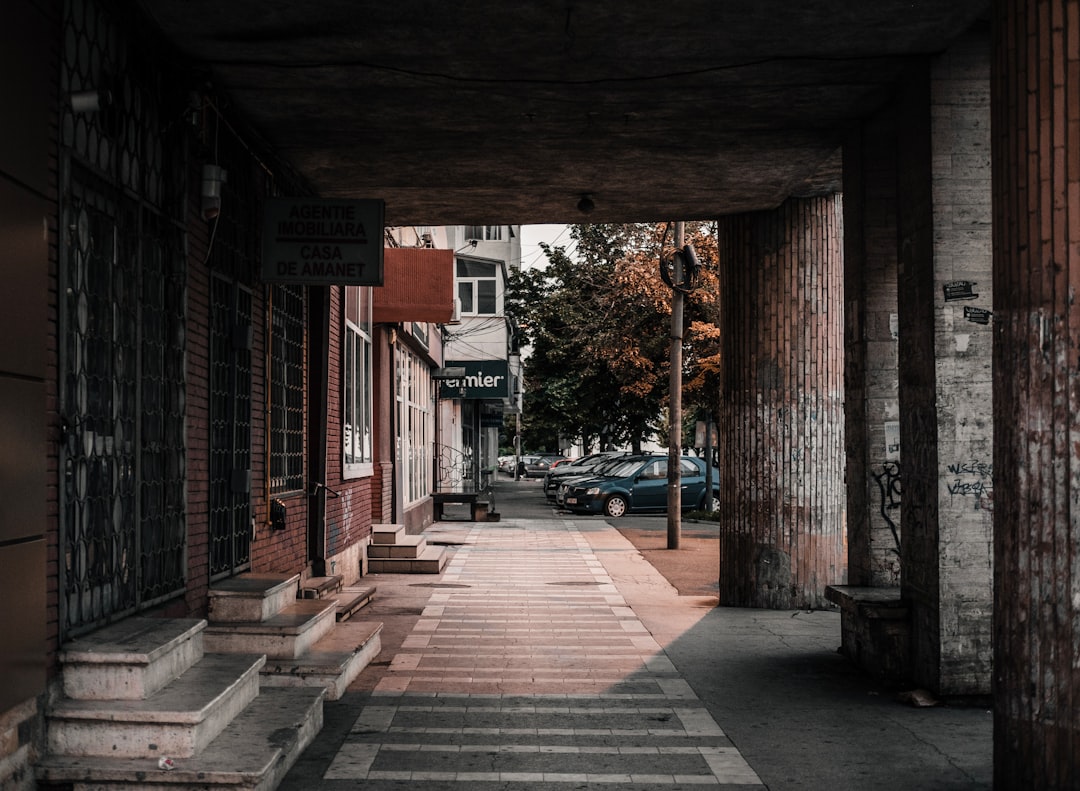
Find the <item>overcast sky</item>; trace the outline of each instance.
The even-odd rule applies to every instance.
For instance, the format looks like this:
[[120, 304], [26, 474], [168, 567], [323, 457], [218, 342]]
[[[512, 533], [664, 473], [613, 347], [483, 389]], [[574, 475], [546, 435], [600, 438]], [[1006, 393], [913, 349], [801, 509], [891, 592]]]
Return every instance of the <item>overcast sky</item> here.
[[539, 245], [542, 241], [557, 246], [570, 246], [572, 242], [569, 235], [568, 226], [560, 224], [543, 224], [539, 225], [523, 225], [520, 230], [521, 236], [522, 269], [527, 269], [546, 264], [546, 258]]

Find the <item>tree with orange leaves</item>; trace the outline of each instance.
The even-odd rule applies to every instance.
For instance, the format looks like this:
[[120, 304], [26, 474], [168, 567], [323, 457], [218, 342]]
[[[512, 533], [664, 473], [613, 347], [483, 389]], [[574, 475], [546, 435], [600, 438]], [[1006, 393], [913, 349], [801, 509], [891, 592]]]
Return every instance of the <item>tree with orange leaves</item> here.
[[[531, 449], [555, 449], [561, 437], [579, 440], [586, 446], [638, 448], [663, 429], [668, 382], [671, 289], [661, 276], [660, 262], [673, 254], [670, 226], [650, 224], [572, 225], [569, 232], [577, 248], [572, 258], [564, 247], [545, 246], [547, 267], [522, 272], [511, 280], [508, 312], [519, 328], [521, 344], [529, 346], [525, 369], [523, 424], [524, 444]], [[686, 303], [687, 328], [684, 337], [684, 413], [692, 420], [698, 408], [712, 408], [718, 394], [720, 343], [717, 315], [716, 242], [709, 223], [687, 223], [686, 240], [694, 246], [701, 265]]]

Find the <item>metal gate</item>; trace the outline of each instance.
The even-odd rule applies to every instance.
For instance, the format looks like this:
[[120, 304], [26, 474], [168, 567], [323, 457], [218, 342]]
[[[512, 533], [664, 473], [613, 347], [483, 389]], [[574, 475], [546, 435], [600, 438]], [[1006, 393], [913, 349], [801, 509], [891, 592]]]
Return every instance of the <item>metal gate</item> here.
[[122, 193], [105, 184], [77, 164], [69, 163], [61, 278], [60, 410], [62, 415], [61, 472], [61, 602], [63, 635], [75, 635], [184, 590], [185, 585], [184, 354], [184, 275], [175, 230]]
[[178, 116], [185, 100], [183, 90], [147, 64], [155, 49], [145, 32], [132, 36], [125, 16], [112, 16], [105, 5], [90, 0], [64, 2], [60, 81], [61, 111], [59, 129], [58, 408], [62, 423], [59, 453], [59, 596], [61, 640], [180, 594], [186, 588], [185, 351], [186, 272], [182, 218], [185, 201], [185, 152], [182, 125], [165, 121]]

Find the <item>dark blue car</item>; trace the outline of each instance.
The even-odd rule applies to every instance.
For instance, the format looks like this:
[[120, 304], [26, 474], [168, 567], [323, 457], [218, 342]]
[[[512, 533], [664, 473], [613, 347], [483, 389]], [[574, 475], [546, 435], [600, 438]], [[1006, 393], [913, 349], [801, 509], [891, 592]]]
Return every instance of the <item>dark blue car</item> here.
[[[643, 459], [630, 459], [607, 470], [605, 475], [577, 481], [566, 491], [563, 507], [575, 513], [588, 514], [603, 514], [609, 517], [617, 517], [634, 512], [662, 512], [667, 510], [667, 456], [656, 456]], [[705, 510], [710, 504], [706, 498], [705, 485], [705, 460], [683, 455], [681, 462], [682, 509], [687, 510]], [[719, 471], [714, 466], [712, 476], [712, 511], [719, 507]]]

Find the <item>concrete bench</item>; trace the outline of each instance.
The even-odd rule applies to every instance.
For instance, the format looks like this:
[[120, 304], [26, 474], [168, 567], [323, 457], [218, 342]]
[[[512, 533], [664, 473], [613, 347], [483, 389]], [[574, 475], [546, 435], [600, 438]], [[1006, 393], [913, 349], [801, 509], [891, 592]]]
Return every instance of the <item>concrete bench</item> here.
[[456, 488], [434, 490], [431, 495], [434, 505], [434, 521], [443, 521], [445, 503], [450, 503], [470, 505], [470, 521], [486, 521], [488, 506], [486, 498], [486, 492], [469, 487], [454, 487]]
[[837, 585], [826, 588], [826, 598], [840, 607], [842, 639], [841, 651], [863, 670], [880, 679], [894, 681], [904, 680], [909, 673], [908, 660], [910, 641], [910, 608], [902, 599], [900, 587], [872, 587]]

